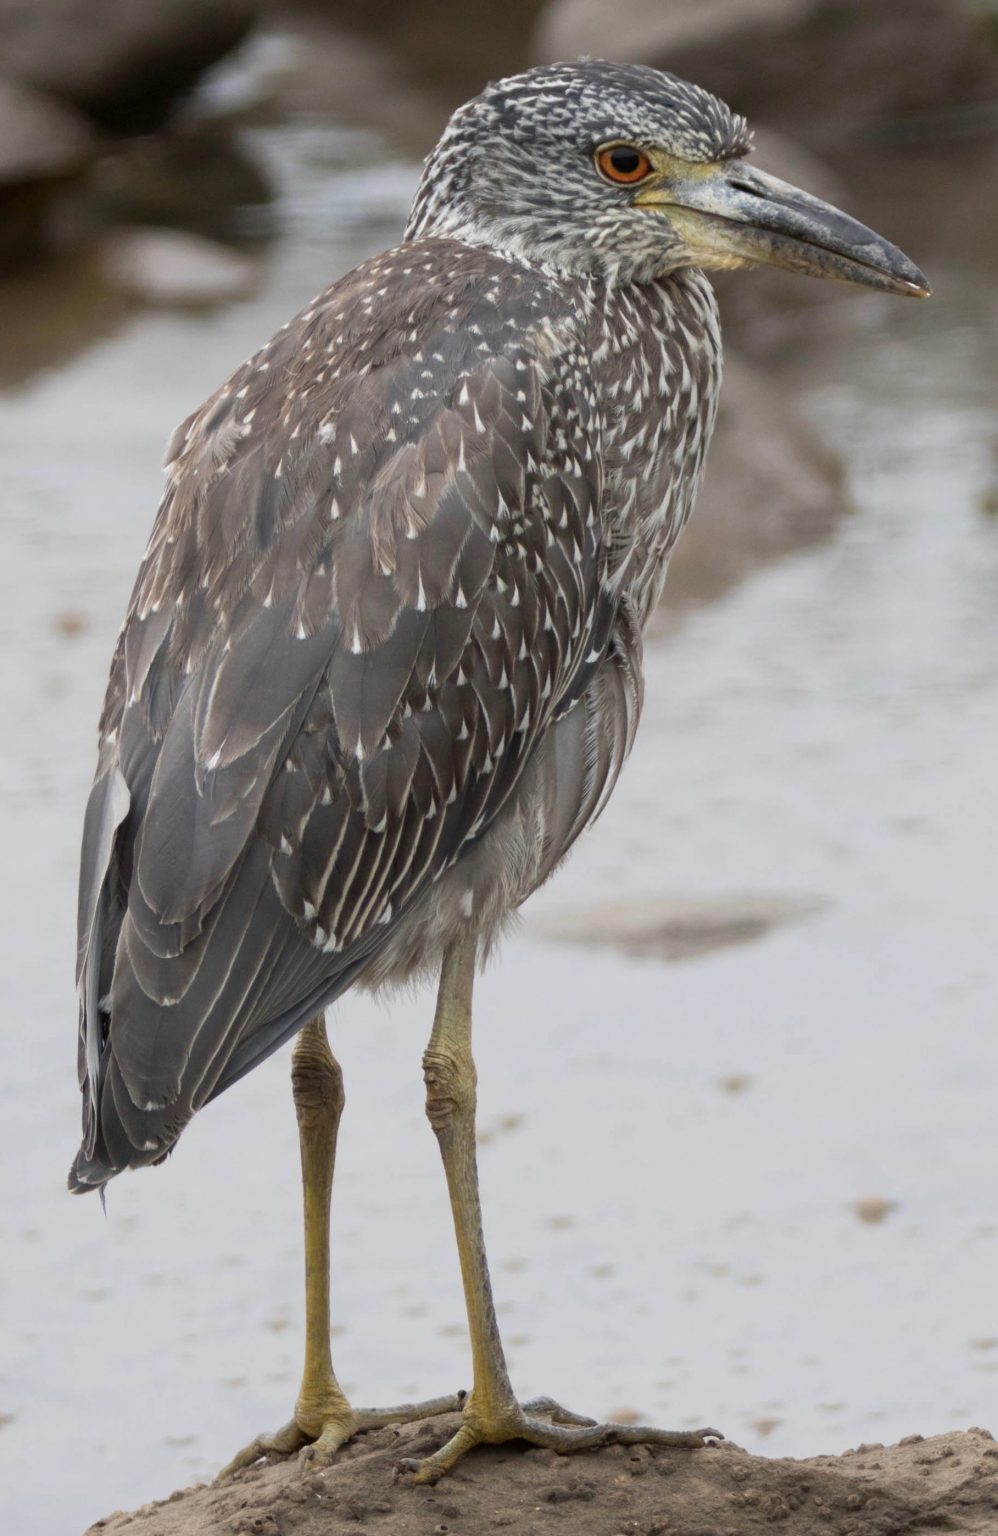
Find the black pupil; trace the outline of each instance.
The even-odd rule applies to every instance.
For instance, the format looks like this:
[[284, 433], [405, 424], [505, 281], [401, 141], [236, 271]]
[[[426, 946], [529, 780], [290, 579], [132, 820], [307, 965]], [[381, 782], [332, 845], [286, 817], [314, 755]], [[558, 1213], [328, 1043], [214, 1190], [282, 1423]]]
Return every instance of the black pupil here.
[[629, 176], [634, 174], [639, 170], [641, 163], [641, 155], [636, 149], [627, 147], [618, 147], [611, 151], [610, 160], [614, 170], [620, 175]]

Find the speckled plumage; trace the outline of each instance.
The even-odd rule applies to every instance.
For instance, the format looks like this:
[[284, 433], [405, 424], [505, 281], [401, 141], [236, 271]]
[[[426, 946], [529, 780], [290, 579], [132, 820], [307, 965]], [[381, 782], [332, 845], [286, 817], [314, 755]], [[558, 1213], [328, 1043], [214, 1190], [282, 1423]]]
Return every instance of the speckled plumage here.
[[404, 243], [337, 281], [253, 357], [173, 436], [165, 493], [115, 654], [101, 726], [98, 774], [87, 812], [81, 880], [79, 964], [84, 1141], [70, 1181], [81, 1188], [165, 1155], [195, 1110], [266, 1056], [353, 982], [378, 987], [433, 965], [458, 925], [472, 921], [485, 948], [510, 913], [550, 873], [605, 802], [632, 742], [641, 704], [641, 630], [661, 591], [668, 555], [696, 495], [719, 390], [720, 346], [714, 295], [700, 271], [684, 266], [649, 277], [646, 247], [613, 231], [628, 215], [615, 203], [570, 253], [563, 210], [523, 210], [507, 225], [467, 202], [455, 180], [469, 170], [459, 146], [481, 142], [494, 118], [512, 160], [536, 140], [532, 114], [578, 126], [579, 92], [600, 106], [593, 134], [631, 133], [657, 113], [691, 158], [744, 151], [745, 126], [711, 98], [666, 76], [611, 66], [600, 95], [589, 64], [504, 81], [456, 115], [422, 181]]

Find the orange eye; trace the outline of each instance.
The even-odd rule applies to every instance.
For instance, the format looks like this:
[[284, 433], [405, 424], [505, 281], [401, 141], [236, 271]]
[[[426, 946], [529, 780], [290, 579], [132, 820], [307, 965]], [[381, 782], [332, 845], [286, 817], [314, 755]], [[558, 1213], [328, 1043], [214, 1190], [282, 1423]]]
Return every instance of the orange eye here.
[[596, 165], [601, 174], [611, 182], [627, 185], [640, 182], [650, 174], [652, 167], [648, 156], [641, 150], [631, 145], [617, 144], [601, 148], [596, 155]]

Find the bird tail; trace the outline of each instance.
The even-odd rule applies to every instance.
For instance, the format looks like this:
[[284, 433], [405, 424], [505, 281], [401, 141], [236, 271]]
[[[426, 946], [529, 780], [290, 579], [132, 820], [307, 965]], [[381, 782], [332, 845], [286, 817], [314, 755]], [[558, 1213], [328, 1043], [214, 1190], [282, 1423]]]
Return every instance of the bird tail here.
[[131, 1097], [109, 1037], [105, 1040], [93, 1083], [81, 1068], [81, 1087], [83, 1099], [83, 1139], [66, 1180], [71, 1193], [102, 1192], [109, 1181], [124, 1170], [163, 1162], [198, 1107], [219, 1095], [287, 1041], [350, 985], [363, 963], [359, 959], [345, 966], [339, 976], [319, 984], [307, 997], [258, 1027], [231, 1050], [211, 1089], [196, 1102], [183, 1095], [168, 1104], [138, 1106]]
[[[123, 1141], [120, 1135], [120, 1119], [114, 1111], [113, 1095], [109, 1095], [110, 1102], [91, 1106], [89, 1084], [83, 1083], [83, 1114], [84, 1134], [67, 1176], [67, 1188], [74, 1195], [98, 1190], [103, 1204], [105, 1186], [109, 1181], [126, 1168], [140, 1167], [163, 1161], [170, 1151], [179, 1131], [171, 1137], [151, 1136], [141, 1145], [135, 1146]], [[119, 1155], [115, 1157], [109, 1148], [104, 1130], [110, 1131], [110, 1141]], [[117, 1147], [116, 1138], [123, 1146]]]
[[[82, 1141], [67, 1178], [70, 1192], [101, 1190], [119, 1171], [163, 1162], [194, 1113], [278, 1048], [352, 983], [366, 956], [341, 961], [334, 975], [327, 974], [328, 959], [302, 938], [271, 881], [268, 851], [261, 839], [248, 852], [195, 938], [175, 956], [162, 938], [166, 929], [144, 905], [137, 878], [126, 896], [115, 873], [115, 839], [129, 809], [128, 788], [116, 768], [97, 779], [88, 808], [81, 865], [78, 1074], [82, 1097]], [[311, 986], [275, 1012], [247, 1003], [247, 980], [269, 948], [280, 951], [282, 942], [305, 950], [292, 972], [299, 986], [309, 965]], [[176, 1001], [164, 998], [169, 989], [161, 974], [172, 960], [189, 961], [197, 982], [187, 977]], [[141, 924], [154, 930], [161, 954], [143, 940]], [[118, 1030], [112, 1026], [112, 1007], [120, 1010]], [[144, 957], [137, 971], [131, 947]]]
[[82, 1146], [73, 1161], [67, 1179], [67, 1188], [73, 1195], [97, 1191], [103, 1196], [104, 1187], [117, 1171], [109, 1163], [97, 1157], [88, 1156]]

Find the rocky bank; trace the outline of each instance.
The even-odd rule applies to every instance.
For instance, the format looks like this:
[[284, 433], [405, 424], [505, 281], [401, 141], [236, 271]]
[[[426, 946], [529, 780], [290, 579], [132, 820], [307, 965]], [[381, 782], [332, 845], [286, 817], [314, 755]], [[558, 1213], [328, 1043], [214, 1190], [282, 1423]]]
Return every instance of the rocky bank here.
[[436, 1487], [416, 1487], [396, 1465], [401, 1457], [433, 1450], [452, 1429], [457, 1418], [428, 1421], [358, 1437], [329, 1469], [316, 1470], [307, 1459], [249, 1469], [227, 1483], [195, 1486], [132, 1513], [116, 1513], [92, 1526], [89, 1536], [273, 1536], [341, 1536], [370, 1529], [380, 1536], [480, 1536], [499, 1529], [531, 1536], [562, 1530], [576, 1536], [747, 1536], [776, 1531], [782, 1536], [906, 1536], [933, 1531], [991, 1536], [998, 1527], [998, 1447], [987, 1430], [975, 1429], [927, 1438], [912, 1434], [896, 1446], [864, 1445], [840, 1455], [797, 1460], [755, 1457], [729, 1443], [691, 1452], [662, 1448], [613, 1446], [563, 1459], [550, 1451], [514, 1446], [476, 1451]]

